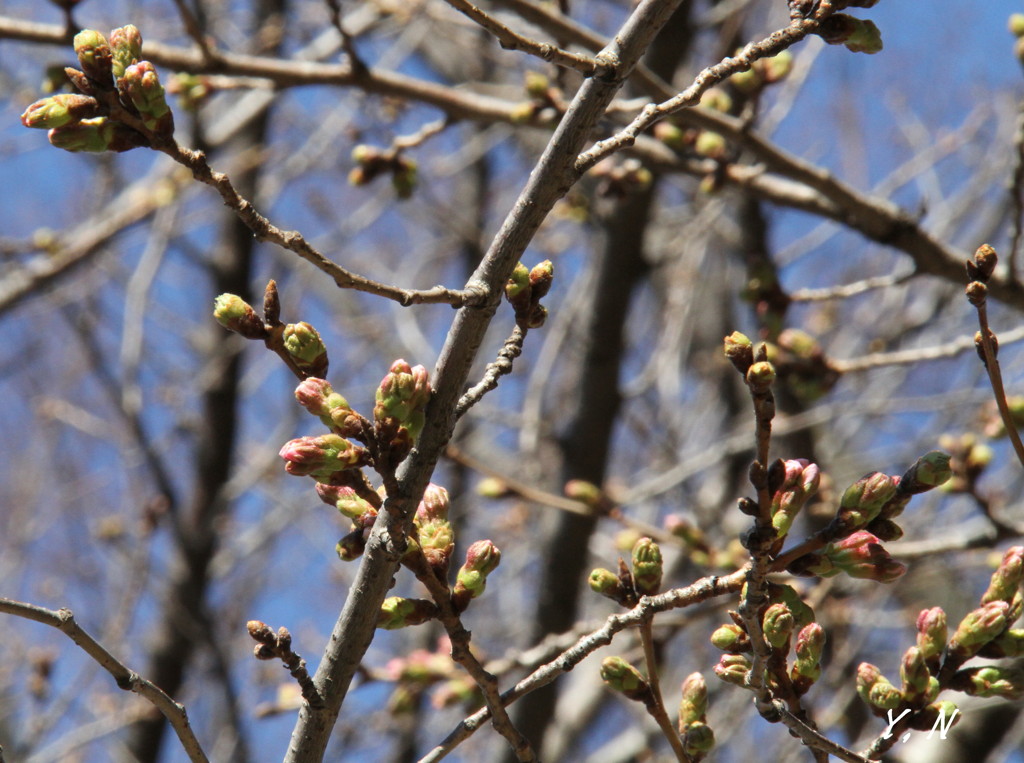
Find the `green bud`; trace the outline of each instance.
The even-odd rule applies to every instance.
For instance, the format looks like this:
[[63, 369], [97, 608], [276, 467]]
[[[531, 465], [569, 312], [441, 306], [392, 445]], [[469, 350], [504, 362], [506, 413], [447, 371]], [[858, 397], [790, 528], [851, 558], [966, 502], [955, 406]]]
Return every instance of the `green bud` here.
[[860, 52], [871, 54], [879, 52], [883, 46], [879, 29], [872, 21], [859, 19], [845, 14], [835, 14], [822, 21], [818, 33], [828, 44], [843, 44], [852, 52]]
[[431, 389], [426, 370], [423, 366], [411, 367], [405, 360], [395, 360], [376, 391], [376, 402], [374, 410], [374, 419], [379, 422], [390, 420], [397, 426], [407, 428], [413, 440], [418, 435], [424, 423], [423, 412], [431, 397]]
[[[993, 574], [988, 587], [981, 599], [982, 604], [999, 600], [1011, 603], [1015, 595], [1019, 593], [1021, 582], [1024, 577], [1024, 546], [1013, 546], [1006, 551], [999, 566]], [[1011, 622], [1016, 619], [1012, 617]]]
[[751, 651], [750, 639], [742, 627], [732, 623], [720, 625], [712, 634], [710, 640], [715, 647], [725, 652], [737, 654], [743, 652]]
[[29, 106], [21, 116], [21, 121], [23, 125], [30, 128], [45, 129], [60, 127], [82, 119], [89, 119], [98, 116], [100, 111], [99, 103], [93, 97], [77, 94], [57, 94], [37, 101]]
[[835, 522], [845, 530], [856, 530], [864, 527], [879, 515], [884, 505], [897, 493], [897, 481], [891, 477], [880, 472], [873, 472], [861, 478], [844, 492]]
[[531, 295], [531, 300], [536, 302], [543, 298], [548, 293], [553, 282], [553, 263], [549, 260], [545, 260], [532, 268], [529, 273], [529, 279]]
[[393, 630], [424, 623], [436, 617], [438, 613], [436, 605], [430, 601], [419, 599], [409, 599], [401, 597], [388, 597], [383, 603], [378, 618], [377, 627], [382, 629]]
[[768, 391], [774, 382], [776, 377], [776, 372], [774, 367], [771, 363], [764, 361], [753, 363], [747, 371], [746, 376], [746, 382], [753, 393], [764, 393]]
[[701, 673], [695, 671], [683, 681], [679, 714], [679, 725], [680, 733], [685, 733], [689, 724], [704, 721], [708, 705], [708, 695], [706, 682]]
[[900, 673], [902, 684], [902, 694], [908, 701], [913, 702], [915, 698], [925, 696], [929, 689], [930, 675], [923, 655], [918, 647], [910, 647], [905, 653], [901, 662]]
[[327, 350], [317, 330], [307, 322], [301, 322], [297, 324], [289, 324], [284, 328], [283, 337], [284, 348], [300, 370], [307, 372], [312, 376], [323, 377], [327, 374], [328, 362]]
[[698, 135], [694, 145], [694, 150], [698, 155], [714, 159], [720, 159], [725, 156], [728, 146], [726, 139], [721, 134], [707, 130], [702, 130]]
[[947, 619], [944, 611], [939, 606], [919, 612], [916, 625], [918, 631], [917, 640], [917, 646], [932, 672], [938, 669], [940, 658], [945, 647], [948, 635]]
[[825, 630], [816, 622], [807, 625], [800, 630], [797, 636], [795, 647], [796, 659], [794, 663], [795, 671], [801, 675], [817, 677], [820, 672], [819, 666], [826, 640]]
[[500, 551], [490, 540], [481, 540], [474, 543], [467, 549], [465, 562], [458, 572], [456, 583], [453, 592], [453, 599], [459, 609], [463, 609], [470, 599], [476, 598], [484, 592], [487, 578], [499, 565], [501, 556]]
[[713, 669], [716, 675], [722, 680], [728, 683], [741, 686], [745, 683], [747, 673], [750, 671], [751, 665], [749, 659], [742, 655], [730, 654], [726, 654], [721, 657], [719, 662]]
[[683, 744], [686, 754], [692, 758], [696, 758], [705, 754], [713, 748], [715, 741], [713, 730], [705, 723], [701, 722], [697, 722], [689, 725], [683, 733]]
[[794, 618], [794, 629], [801, 629], [815, 621], [815, 615], [813, 609], [803, 601], [798, 592], [790, 585], [771, 584], [769, 588], [769, 595], [772, 602], [780, 601], [786, 604]]
[[238, 333], [247, 339], [262, 339], [267, 336], [267, 331], [262, 321], [251, 306], [240, 297], [233, 294], [226, 293], [218, 296], [215, 300], [214, 316], [219, 323], [229, 330]]
[[138, 110], [147, 128], [162, 135], [169, 136], [174, 132], [173, 116], [166, 101], [165, 92], [154, 66], [149, 61], [141, 61], [127, 67], [123, 75], [117, 82], [119, 92]]
[[340, 539], [336, 545], [336, 552], [340, 560], [344, 562], [350, 562], [359, 558], [365, 550], [366, 543], [366, 539], [362, 528], [356, 528], [347, 535]]
[[414, 160], [403, 157], [397, 160], [392, 172], [391, 179], [392, 185], [399, 199], [407, 199], [411, 197], [416, 187], [418, 179], [418, 165]]
[[788, 50], [784, 50], [774, 56], [760, 60], [764, 78], [766, 84], [771, 84], [779, 81], [787, 77], [792, 70], [793, 66], [793, 58], [792, 53]]
[[85, 119], [51, 130], [48, 135], [49, 142], [55, 147], [72, 152], [84, 152], [97, 153], [106, 151], [112, 138], [113, 124], [105, 116], [89, 119]]
[[126, 68], [141, 59], [142, 37], [138, 29], [133, 24], [112, 30], [108, 41], [112, 51], [112, 72], [115, 79], [120, 79], [124, 75]]
[[773, 648], [780, 649], [787, 647], [794, 625], [794, 619], [786, 604], [777, 603], [769, 606], [764, 613], [763, 622], [763, 627], [765, 639]]
[[95, 30], [83, 30], [74, 36], [73, 45], [82, 70], [89, 78], [101, 87], [112, 88], [112, 53], [106, 38], [99, 32]]
[[754, 361], [753, 347], [750, 339], [740, 332], [734, 332], [724, 338], [724, 351], [726, 357], [740, 373], [745, 375]]
[[602, 506], [604, 502], [604, 496], [601, 490], [598, 486], [584, 480], [573, 479], [569, 481], [564, 485], [563, 492], [567, 497], [580, 502], [592, 509], [596, 509]]
[[547, 96], [550, 85], [548, 78], [542, 73], [534, 71], [527, 71], [524, 76], [524, 88], [527, 94], [532, 98], [537, 99], [541, 99]]
[[650, 687], [640, 672], [621, 657], [615, 656], [605, 658], [602, 662], [600, 670], [601, 679], [611, 688], [632, 700], [643, 701], [650, 696]]
[[962, 670], [955, 674], [950, 682], [950, 688], [983, 698], [998, 697], [1015, 701], [1024, 698], [1024, 669], [1017, 667], [1006, 667], [994, 665], [987, 665], [980, 667]]
[[369, 502], [358, 494], [352, 487], [343, 485], [330, 485], [318, 482], [315, 487], [322, 501], [336, 507], [341, 514], [355, 522], [359, 521], [367, 514], [376, 516], [377, 511]]
[[1014, 658], [1024, 656], [1024, 629], [1009, 629], [1002, 633], [979, 650], [979, 656], [994, 658]]
[[505, 287], [505, 295], [509, 302], [515, 306], [523, 302], [524, 298], [528, 303], [530, 290], [530, 271], [520, 261], [514, 269]]
[[947, 482], [953, 474], [950, 465], [951, 455], [939, 451], [931, 451], [917, 460], [903, 476], [898, 484], [900, 493], [918, 494], [939, 486]]
[[1006, 628], [1009, 605], [1004, 601], [999, 600], [989, 602], [965, 616], [950, 640], [948, 650], [949, 654], [962, 661], [974, 656], [982, 646], [993, 640]]
[[660, 547], [651, 538], [641, 537], [632, 548], [632, 565], [634, 582], [638, 595], [649, 595], [657, 593], [660, 588], [663, 571], [663, 562]]
[[588, 580], [591, 589], [595, 592], [618, 602], [623, 592], [621, 582], [618, 576], [612, 571], [602, 568], [597, 568], [591, 571]]
[[293, 439], [284, 445], [278, 454], [286, 461], [286, 472], [296, 476], [311, 476], [319, 480], [329, 481], [336, 472], [359, 468], [369, 463], [369, 455], [366, 450], [335, 434], [329, 434], [318, 436], [310, 436]]

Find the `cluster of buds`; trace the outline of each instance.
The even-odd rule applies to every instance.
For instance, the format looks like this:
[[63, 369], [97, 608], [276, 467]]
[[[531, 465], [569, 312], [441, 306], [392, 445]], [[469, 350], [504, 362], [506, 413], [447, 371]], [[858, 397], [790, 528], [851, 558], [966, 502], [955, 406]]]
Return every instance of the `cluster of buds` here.
[[653, 174], [636, 159], [617, 160], [613, 159], [605, 159], [598, 163], [591, 172], [592, 176], [599, 181], [596, 190], [598, 196], [606, 198], [623, 199], [649, 187], [653, 180]]
[[[814, 612], [791, 586], [769, 583], [767, 591], [769, 603], [760, 617], [764, 640], [773, 652], [773, 670], [778, 674], [772, 677], [772, 683], [786, 682], [795, 696], [802, 696], [821, 675], [820, 663], [825, 643], [825, 632], [814, 619]], [[711, 643], [725, 653], [714, 670], [723, 681], [744, 686], [751, 661], [745, 656], [752, 651], [752, 644], [743, 621], [737, 612], [729, 611], [732, 622], [722, 625], [711, 634]], [[791, 647], [795, 655], [792, 666], [787, 668], [787, 660]]]
[[880, 31], [872, 21], [859, 19], [846, 14], [839, 13], [830, 16], [821, 22], [817, 33], [827, 44], [834, 45], [843, 44], [849, 51], [871, 54], [881, 51], [883, 47]]
[[901, 688], [897, 689], [883, 677], [877, 667], [866, 663], [858, 667], [857, 691], [879, 716], [890, 710], [912, 710], [908, 727], [921, 730], [931, 728], [940, 712], [948, 718], [954, 716], [955, 706], [950, 703], [939, 703], [935, 700], [942, 689], [950, 689], [981, 697], [998, 697], [1016, 700], [1024, 698], [1024, 669], [991, 664], [959, 669], [968, 660], [975, 657], [1003, 658], [1024, 655], [1024, 631], [1009, 628], [1024, 611], [1024, 546], [1013, 546], [1005, 552], [978, 607], [963, 617], [950, 637], [945, 613], [939, 606], [921, 611], [916, 621], [917, 643], [906, 651], [900, 665]]
[[550, 289], [553, 282], [553, 265], [550, 260], [546, 260], [528, 270], [521, 262], [517, 264], [505, 286], [505, 297], [514, 309], [516, 324], [523, 330], [542, 327], [546, 320], [547, 310], [540, 302]]
[[592, 590], [615, 601], [625, 607], [633, 608], [642, 596], [655, 594], [660, 590], [663, 572], [663, 562], [660, 546], [649, 537], [641, 537], [633, 545], [631, 554], [632, 570], [620, 557], [618, 574], [603, 568], [596, 568], [590, 573], [589, 583]]
[[683, 681], [679, 711], [678, 730], [683, 742], [683, 746], [689, 760], [695, 763], [703, 759], [713, 746], [715, 740], [713, 731], [707, 723], [708, 692], [705, 680], [699, 672], [694, 672]]
[[389, 175], [395, 192], [400, 199], [409, 199], [417, 186], [418, 166], [416, 161], [406, 156], [396, 149], [384, 149], [363, 144], [353, 147], [351, 157], [356, 166], [350, 172], [348, 178], [351, 184], [357, 186], [367, 185], [379, 176]]
[[322, 377], [326, 375], [329, 361], [326, 347], [318, 331], [310, 324], [304, 321], [298, 323], [285, 325], [283, 332], [283, 345], [296, 367], [304, 374], [309, 376]]
[[119, 152], [153, 144], [154, 139], [170, 139], [174, 130], [173, 118], [156, 71], [151, 63], [141, 59], [142, 38], [137, 27], [129, 25], [112, 31], [108, 39], [96, 30], [83, 30], [74, 37], [74, 47], [81, 69], [65, 68], [65, 75], [77, 92], [50, 96], [31, 104], [21, 116], [22, 125], [47, 130], [50, 144], [68, 151]]
[[374, 430], [379, 449], [388, 454], [388, 461], [392, 466], [402, 461], [411, 449], [425, 422], [425, 410], [432, 393], [428, 373], [422, 365], [412, 366], [404, 360], [400, 359], [394, 362], [376, 390], [374, 412]]
[[600, 673], [602, 680], [613, 690], [623, 694], [627, 699], [640, 702], [652, 707], [655, 700], [649, 683], [639, 670], [619, 656], [612, 656], [604, 659], [601, 664]]
[[567, 106], [561, 90], [551, 84], [548, 78], [540, 72], [528, 71], [524, 77], [524, 89], [530, 100], [518, 104], [514, 107], [510, 116], [513, 122], [519, 124], [525, 124], [539, 121], [544, 122], [554, 119], [557, 115], [564, 112]]
[[789, 75], [793, 67], [793, 60], [792, 53], [787, 49], [774, 56], [757, 59], [749, 69], [737, 73], [731, 76], [728, 81], [738, 92], [749, 97], [760, 93], [765, 87], [783, 80]]
[[342, 395], [334, 391], [331, 385], [325, 379], [310, 377], [303, 380], [295, 390], [295, 396], [299, 403], [313, 415], [317, 417], [336, 434], [343, 437], [359, 437], [365, 435], [369, 422], [353, 410]]
[[[665, 145], [680, 154], [691, 153], [704, 157], [715, 159], [725, 158], [728, 146], [726, 139], [721, 134], [708, 130], [682, 127], [672, 118], [657, 122], [653, 129], [653, 136]], [[733, 108], [733, 101], [727, 92], [720, 88], [710, 88], [702, 94], [699, 104], [700, 107], [721, 113], [730, 113]]]

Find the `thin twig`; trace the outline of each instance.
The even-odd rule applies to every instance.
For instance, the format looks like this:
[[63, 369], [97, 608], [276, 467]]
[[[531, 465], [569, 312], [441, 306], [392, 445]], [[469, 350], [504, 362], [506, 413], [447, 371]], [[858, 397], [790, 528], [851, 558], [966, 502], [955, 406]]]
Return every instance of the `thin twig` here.
[[517, 325], [510, 336], [506, 340], [495, 361], [488, 365], [481, 380], [461, 397], [456, 405], [455, 412], [456, 417], [461, 418], [470, 408], [481, 400], [485, 394], [497, 388], [500, 377], [511, 373], [514, 360], [521, 355], [526, 331]]
[[647, 680], [653, 699], [653, 706], [649, 708], [651, 712], [673, 750], [678, 761], [684, 762], [689, 760], [683, 746], [682, 739], [670, 719], [665, 709], [658, 672], [658, 663], [654, 647], [652, 624], [651, 619], [640, 624], [639, 629], [646, 668]]
[[481, 291], [472, 289], [452, 290], [439, 286], [424, 290], [405, 289], [380, 283], [351, 272], [329, 259], [314, 247], [297, 231], [286, 231], [279, 228], [258, 212], [251, 203], [239, 194], [226, 174], [211, 169], [203, 153], [182, 147], [175, 140], [158, 142], [154, 147], [189, 169], [195, 179], [216, 189], [226, 205], [233, 210], [258, 239], [270, 241], [298, 255], [331, 277], [339, 288], [361, 291], [394, 300], [404, 306], [415, 304], [438, 303], [460, 306], [479, 303], [483, 295]]
[[1019, 462], [1024, 466], [1024, 444], [1021, 439], [1009, 408], [1003, 383], [994, 342], [994, 335], [989, 327], [986, 302], [982, 301], [976, 308], [979, 320], [981, 340], [986, 370], [991, 384], [996, 402], [1008, 436], [1012, 444]]
[[340, 35], [342, 47], [348, 58], [349, 64], [355, 73], [364, 74], [370, 70], [363, 59], [357, 53], [352, 35], [346, 30], [342, 20], [341, 7], [339, 0], [326, 0], [330, 12], [331, 22]]
[[77, 623], [71, 610], [64, 608], [54, 611], [30, 604], [0, 597], [0, 612], [11, 614], [56, 628], [66, 635], [103, 668], [113, 676], [119, 688], [136, 693], [148, 700], [159, 710], [173, 727], [184, 750], [193, 763], [208, 763], [208, 760], [192, 730], [184, 706], [176, 702], [157, 686], [125, 666], [83, 629]]
[[[596, 650], [611, 643], [615, 634], [649, 620], [655, 613], [689, 606], [709, 599], [738, 591], [744, 583], [748, 568], [744, 567], [724, 577], [711, 576], [703, 578], [686, 587], [671, 590], [655, 596], [643, 597], [637, 606], [628, 612], [610, 616], [601, 627], [582, 637], [557, 657], [536, 670], [501, 695], [501, 703], [506, 706], [553, 681], [561, 675], [570, 671]], [[445, 757], [480, 728], [489, 718], [489, 711], [485, 708], [466, 718], [436, 747], [421, 759], [420, 763], [433, 763]]]
[[510, 50], [520, 50], [550, 63], [577, 71], [586, 76], [602, 76], [611, 70], [612, 66], [598, 58], [593, 58], [569, 52], [549, 43], [543, 43], [524, 36], [517, 33], [467, 0], [444, 0], [452, 7], [465, 15], [494, 36], [503, 48]]

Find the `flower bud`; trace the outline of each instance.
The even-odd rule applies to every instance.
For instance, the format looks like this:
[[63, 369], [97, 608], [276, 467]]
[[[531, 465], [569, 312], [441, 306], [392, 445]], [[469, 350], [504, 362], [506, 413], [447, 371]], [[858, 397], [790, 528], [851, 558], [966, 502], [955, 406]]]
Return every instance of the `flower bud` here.
[[465, 562], [458, 572], [456, 583], [452, 595], [458, 609], [464, 609], [469, 600], [480, 596], [485, 590], [487, 577], [496, 569], [500, 562], [501, 554], [499, 549], [489, 540], [481, 540], [475, 542], [467, 549]]
[[764, 361], [756, 362], [746, 371], [746, 382], [753, 393], [765, 393], [770, 389], [776, 378], [776, 372], [774, 367], [771, 363]]
[[792, 53], [788, 50], [784, 50], [774, 56], [762, 59], [758, 62], [762, 65], [763, 76], [766, 84], [771, 84], [779, 81], [787, 77], [792, 70], [793, 66], [793, 58]]
[[369, 462], [369, 456], [366, 450], [335, 434], [328, 434], [319, 436], [310, 436], [293, 439], [283, 446], [278, 455], [286, 461], [286, 472], [296, 476], [311, 476], [320, 480], [328, 480], [334, 473], [364, 466]]
[[707, 685], [701, 673], [695, 671], [683, 681], [679, 714], [679, 728], [681, 733], [685, 733], [686, 729], [690, 724], [703, 721], [708, 707], [708, 700]]
[[791, 669], [790, 676], [794, 692], [799, 696], [805, 694], [820, 677], [821, 673], [820, 663], [826, 638], [824, 630], [818, 623], [810, 623], [798, 632], [795, 647], [796, 658]]
[[843, 494], [835, 520], [836, 524], [844, 530], [854, 530], [863, 528], [879, 515], [884, 505], [897, 493], [897, 483], [893, 478], [880, 472], [873, 472], [863, 477], [847, 489]]
[[868, 663], [861, 663], [857, 671], [857, 693], [864, 701], [873, 706], [882, 709], [895, 709], [899, 704], [902, 698], [899, 691], [882, 675], [877, 667]]
[[739, 372], [745, 375], [750, 367], [753, 363], [753, 347], [750, 339], [740, 332], [734, 332], [724, 339], [724, 349], [726, 358], [730, 361]]
[[424, 623], [436, 617], [438, 613], [436, 605], [430, 601], [419, 599], [411, 599], [400, 597], [388, 597], [383, 603], [378, 618], [377, 627], [382, 629], [393, 630]]
[[337, 485], [329, 485], [317, 482], [316, 489], [320, 497], [324, 502], [335, 506], [342, 515], [356, 522], [369, 512], [376, 516], [376, 508], [363, 498], [351, 486]]
[[818, 489], [820, 482], [820, 469], [806, 459], [795, 459], [784, 462], [784, 474], [781, 484], [773, 495], [771, 508], [772, 524], [779, 538], [786, 536], [796, 517], [807, 501]]
[[869, 579], [884, 583], [891, 583], [906, 573], [906, 567], [893, 559], [879, 542], [877, 537], [862, 529], [845, 538], [826, 547], [816, 561], [808, 566], [808, 571], [819, 576], [828, 577], [843, 572], [854, 578]]
[[916, 623], [918, 632], [917, 639], [917, 646], [929, 669], [934, 672], [938, 669], [939, 661], [946, 644], [948, 633], [946, 613], [939, 606], [920, 611]]
[[121, 152], [148, 145], [145, 137], [123, 124], [111, 121], [104, 117], [95, 117], [74, 122], [49, 130], [48, 141], [55, 147], [72, 152], [91, 152], [95, 153], [107, 151]]
[[902, 684], [902, 694], [907, 701], [912, 702], [917, 698], [925, 696], [928, 690], [931, 676], [925, 663], [925, 659], [919, 648], [915, 646], [908, 649], [905, 653], [901, 662], [900, 673]]
[[262, 339], [267, 335], [267, 331], [262, 321], [251, 306], [238, 296], [233, 294], [226, 293], [218, 296], [215, 301], [214, 317], [224, 327], [239, 334], [248, 339]]
[[1017, 667], [1008, 667], [992, 665], [958, 671], [950, 681], [950, 688], [964, 692], [969, 695], [986, 698], [998, 697], [1015, 701], [1024, 698], [1024, 669]]
[[1009, 605], [1005, 601], [997, 600], [989, 602], [967, 614], [961, 622], [949, 642], [948, 653], [956, 659], [963, 661], [975, 655], [982, 646], [996, 638], [1006, 628]]
[[553, 264], [550, 260], [546, 260], [533, 267], [529, 273], [529, 279], [531, 295], [531, 301], [537, 302], [542, 298], [547, 295], [553, 282]]
[[597, 593], [620, 603], [623, 592], [622, 584], [618, 576], [613, 572], [604, 568], [596, 568], [590, 572], [588, 580], [591, 589]]
[[74, 36], [73, 45], [82, 70], [89, 78], [101, 87], [112, 88], [112, 53], [106, 38], [99, 32], [95, 30], [83, 30]]
[[1010, 629], [1005, 631], [981, 648], [978, 653], [979, 656], [994, 658], [1014, 658], [1024, 656], [1024, 629]]
[[121, 78], [124, 74], [127, 67], [135, 63], [141, 59], [142, 37], [138, 29], [133, 24], [112, 30], [109, 39], [109, 44], [112, 51], [112, 72], [115, 79]]
[[860, 52], [871, 54], [879, 52], [883, 46], [879, 29], [872, 21], [859, 19], [842, 13], [827, 17], [820, 25], [818, 33], [828, 44], [843, 44], [852, 52]]
[[728, 683], [741, 686], [745, 684], [746, 676], [752, 666], [749, 659], [742, 655], [726, 654], [721, 657], [719, 662], [713, 669], [716, 675], [722, 680]]
[[138, 111], [146, 127], [155, 132], [168, 137], [174, 132], [173, 115], [166, 101], [165, 92], [154, 66], [148, 61], [140, 61], [127, 67], [122, 77], [117, 80], [118, 89], [124, 99], [128, 100]]
[[621, 657], [614, 656], [605, 658], [602, 662], [600, 672], [602, 680], [614, 690], [620, 692], [630, 700], [643, 701], [650, 697], [650, 687], [640, 672]]
[[515, 306], [524, 299], [524, 294], [528, 300], [530, 286], [529, 271], [523, 263], [519, 262], [515, 267], [506, 284], [505, 289], [505, 295], [509, 302]]
[[634, 545], [632, 551], [632, 565], [633, 577], [636, 590], [639, 595], [649, 595], [657, 593], [660, 588], [663, 571], [663, 562], [660, 547], [651, 538], [641, 537]]
[[899, 483], [899, 492], [912, 495], [925, 492], [948, 481], [952, 475], [952, 471], [950, 467], [951, 455], [939, 451], [931, 451], [918, 459], [902, 477]]
[[771, 604], [766, 610], [763, 619], [763, 628], [765, 639], [773, 648], [780, 649], [787, 647], [794, 625], [794, 617], [786, 605], [781, 603]]
[[405, 360], [396, 360], [391, 366], [389, 371], [382, 380], [376, 392], [376, 403], [374, 409], [374, 420], [382, 423], [388, 420], [396, 427], [407, 429], [412, 440], [418, 436], [424, 422], [424, 411], [431, 395], [431, 388], [426, 369], [422, 366], [411, 367]]
[[357, 527], [351, 532], [339, 540], [336, 546], [336, 552], [340, 560], [344, 562], [349, 562], [353, 561], [361, 556], [365, 549], [367, 539], [362, 528]]
[[736, 654], [743, 652], [749, 652], [751, 648], [749, 637], [743, 628], [735, 624], [723, 624], [712, 633], [710, 640], [715, 647], [725, 652]]
[[693, 759], [701, 757], [713, 748], [716, 739], [712, 730], [705, 722], [696, 722], [689, 725], [686, 729], [682, 730], [684, 752]]
[[326, 375], [328, 364], [327, 350], [317, 330], [307, 322], [286, 325], [283, 334], [284, 347], [298, 368], [312, 376], [322, 377]]
[[984, 604], [999, 600], [1010, 603], [1019, 591], [1022, 579], [1024, 579], [1024, 546], [1013, 546], [1006, 551], [999, 566], [993, 574], [988, 587], [980, 601]]
[[30, 105], [21, 116], [21, 122], [25, 127], [41, 129], [49, 129], [63, 126], [82, 119], [89, 119], [100, 115], [100, 106], [96, 99], [89, 96], [77, 94], [57, 94], [37, 101]]

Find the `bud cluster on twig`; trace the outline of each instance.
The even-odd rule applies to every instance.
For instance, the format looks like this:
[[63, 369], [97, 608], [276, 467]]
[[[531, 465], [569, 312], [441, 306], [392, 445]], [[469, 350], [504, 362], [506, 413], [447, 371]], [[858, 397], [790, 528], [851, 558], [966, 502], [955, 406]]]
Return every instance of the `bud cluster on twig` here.
[[94, 30], [83, 30], [74, 37], [74, 47], [81, 69], [67, 68], [63, 71], [76, 92], [53, 95], [31, 104], [21, 116], [22, 124], [28, 127], [49, 130], [48, 139], [53, 146], [74, 152], [120, 152], [170, 139], [174, 131], [174, 120], [157, 73], [152, 63], [142, 59], [142, 37], [136, 26], [128, 25], [111, 31], [109, 38]]

